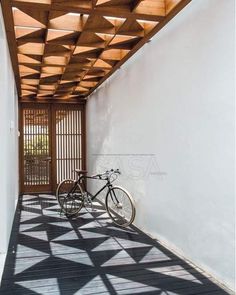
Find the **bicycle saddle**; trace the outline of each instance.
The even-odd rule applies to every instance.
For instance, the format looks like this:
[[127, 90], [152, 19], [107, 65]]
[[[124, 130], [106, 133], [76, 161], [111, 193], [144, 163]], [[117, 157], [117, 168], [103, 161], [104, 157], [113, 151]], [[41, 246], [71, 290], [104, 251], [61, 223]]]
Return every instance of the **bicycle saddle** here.
[[76, 169], [74, 170], [78, 175], [82, 174], [86, 174], [89, 173], [85, 170]]

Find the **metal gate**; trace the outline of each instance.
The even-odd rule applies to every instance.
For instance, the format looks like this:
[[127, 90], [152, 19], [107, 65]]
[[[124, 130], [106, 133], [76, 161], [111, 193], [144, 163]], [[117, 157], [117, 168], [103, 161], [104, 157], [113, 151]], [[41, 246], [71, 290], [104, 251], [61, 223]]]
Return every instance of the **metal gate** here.
[[46, 104], [22, 104], [20, 110], [20, 180], [22, 193], [31, 192], [54, 192], [58, 183], [65, 178], [75, 178], [74, 168], [85, 169], [85, 114], [83, 105], [59, 104], [54, 105]]

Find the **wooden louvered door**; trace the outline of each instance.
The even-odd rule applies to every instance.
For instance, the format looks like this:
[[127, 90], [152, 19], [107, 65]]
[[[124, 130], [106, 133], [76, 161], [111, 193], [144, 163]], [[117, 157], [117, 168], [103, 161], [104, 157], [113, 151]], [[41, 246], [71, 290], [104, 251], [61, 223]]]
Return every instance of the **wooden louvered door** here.
[[59, 104], [53, 105], [45, 104], [22, 104], [21, 109], [20, 124], [21, 128], [20, 145], [20, 149], [21, 169], [20, 173], [21, 179], [21, 190], [23, 193], [30, 192], [55, 192], [57, 186], [60, 181], [66, 178], [75, 178], [75, 173], [72, 171], [76, 168], [85, 169], [85, 148], [84, 111], [83, 106], [77, 105], [71, 105]]
[[21, 147], [20, 145], [21, 159], [21, 187], [23, 192], [32, 192], [51, 191], [52, 186], [51, 159], [51, 114], [49, 105], [30, 105], [22, 107], [21, 112], [21, 120], [20, 124], [21, 126], [20, 139]]
[[84, 115], [83, 108], [73, 105], [55, 105], [53, 108], [53, 151], [52, 155], [53, 163], [53, 179], [55, 179], [54, 183], [56, 184], [60, 183], [63, 179], [75, 179], [76, 176], [74, 171], [76, 168], [81, 169], [85, 169], [84, 150], [84, 138], [85, 140], [84, 132]]

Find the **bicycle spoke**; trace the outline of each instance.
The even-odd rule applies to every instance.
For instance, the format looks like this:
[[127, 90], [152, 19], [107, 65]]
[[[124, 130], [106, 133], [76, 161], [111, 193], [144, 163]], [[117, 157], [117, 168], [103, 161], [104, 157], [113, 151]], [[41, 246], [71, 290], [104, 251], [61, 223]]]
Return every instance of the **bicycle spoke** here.
[[134, 217], [135, 213], [135, 209], [132, 201], [130, 197], [126, 191], [122, 189], [117, 187], [113, 187], [108, 194], [106, 198], [106, 206], [108, 213], [112, 219], [117, 225], [122, 226], [127, 226], [133, 222]]
[[57, 193], [57, 198], [63, 212], [68, 215], [73, 215], [78, 213], [82, 207], [83, 205], [83, 193], [80, 187], [72, 180], [65, 180], [58, 186]]

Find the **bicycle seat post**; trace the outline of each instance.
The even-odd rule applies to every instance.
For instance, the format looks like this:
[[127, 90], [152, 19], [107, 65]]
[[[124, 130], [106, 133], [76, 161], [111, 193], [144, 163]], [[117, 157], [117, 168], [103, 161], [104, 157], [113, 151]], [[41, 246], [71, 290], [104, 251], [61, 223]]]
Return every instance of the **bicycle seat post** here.
[[85, 192], [84, 201], [84, 203], [85, 207], [90, 205], [91, 206], [91, 210], [94, 211], [93, 203], [91, 197], [88, 193], [89, 192]]
[[91, 210], [94, 211], [95, 211], [94, 207], [93, 206], [93, 202], [90, 195], [89, 197], [88, 195], [89, 202], [91, 206]]

